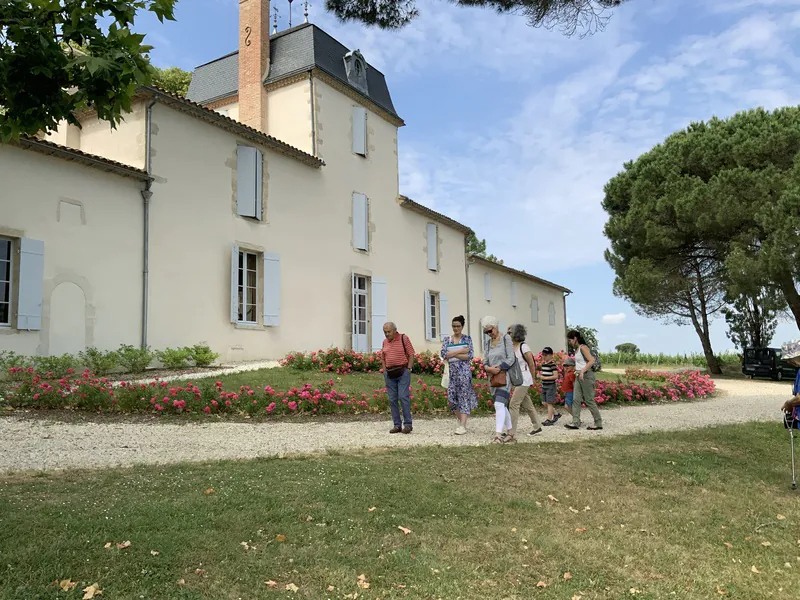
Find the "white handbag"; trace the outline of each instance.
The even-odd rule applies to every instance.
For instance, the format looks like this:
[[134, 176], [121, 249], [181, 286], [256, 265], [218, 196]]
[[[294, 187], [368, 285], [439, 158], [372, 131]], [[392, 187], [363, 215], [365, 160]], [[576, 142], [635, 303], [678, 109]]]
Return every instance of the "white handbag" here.
[[443, 373], [441, 381], [441, 385], [444, 389], [449, 387], [449, 362], [445, 360], [444, 365]]

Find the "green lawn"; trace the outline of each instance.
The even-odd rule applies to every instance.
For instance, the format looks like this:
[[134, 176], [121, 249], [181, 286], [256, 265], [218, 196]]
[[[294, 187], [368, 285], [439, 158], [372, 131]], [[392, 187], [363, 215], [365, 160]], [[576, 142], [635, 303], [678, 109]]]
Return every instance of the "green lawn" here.
[[[449, 449], [433, 448], [300, 458], [0, 478], [0, 598], [81, 598], [80, 589], [98, 582], [104, 598], [236, 599], [241, 598], [347, 598], [540, 599], [697, 598], [797, 598], [800, 557], [800, 494], [789, 490], [788, 435], [777, 425], [760, 424], [679, 433], [657, 434], [573, 443]], [[61, 593], [52, 584], [56, 579], [77, 582], [75, 590]], [[105, 543], [127, 541], [131, 547], [104, 549]]]

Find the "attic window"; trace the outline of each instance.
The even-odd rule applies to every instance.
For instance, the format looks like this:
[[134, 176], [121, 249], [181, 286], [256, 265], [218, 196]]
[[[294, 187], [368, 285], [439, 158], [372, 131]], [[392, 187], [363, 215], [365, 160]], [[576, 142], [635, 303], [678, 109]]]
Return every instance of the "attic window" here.
[[363, 56], [358, 49], [346, 54], [344, 58], [345, 68], [348, 81], [351, 85], [363, 93], [368, 95], [367, 76], [367, 64]]

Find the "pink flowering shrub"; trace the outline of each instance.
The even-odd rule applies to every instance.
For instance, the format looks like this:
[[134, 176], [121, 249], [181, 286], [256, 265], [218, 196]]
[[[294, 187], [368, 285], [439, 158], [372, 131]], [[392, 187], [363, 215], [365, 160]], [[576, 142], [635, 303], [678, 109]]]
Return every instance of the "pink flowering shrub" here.
[[[9, 381], [0, 393], [10, 406], [37, 409], [72, 409], [99, 412], [178, 414], [231, 414], [257, 416], [389, 413], [386, 388], [375, 389], [371, 393], [348, 394], [337, 391], [333, 379], [318, 387], [307, 384], [285, 390], [275, 390], [269, 385], [228, 389], [219, 381], [210, 381], [171, 383], [159, 380], [113, 383], [105, 378], [97, 377], [86, 370], [79, 374], [71, 373], [55, 380], [50, 373], [40, 374], [30, 367], [9, 369]], [[597, 403], [662, 402], [709, 397], [716, 389], [709, 376], [696, 372], [672, 374], [648, 374], [654, 385], [629, 382], [611, 382], [598, 380], [596, 387]], [[432, 385], [419, 378], [410, 386], [412, 409], [415, 414], [440, 414], [447, 411], [447, 391], [438, 385]], [[477, 413], [492, 411], [492, 395], [481, 366], [477, 362], [474, 367], [479, 379], [474, 385], [479, 401]], [[541, 402], [541, 384], [531, 386], [530, 395], [537, 404]], [[563, 393], [559, 390], [559, 401], [563, 403]]]

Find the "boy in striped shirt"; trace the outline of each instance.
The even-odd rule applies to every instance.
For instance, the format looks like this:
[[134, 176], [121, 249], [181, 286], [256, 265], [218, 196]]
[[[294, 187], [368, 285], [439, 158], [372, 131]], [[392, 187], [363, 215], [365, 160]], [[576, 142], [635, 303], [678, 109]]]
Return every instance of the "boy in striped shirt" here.
[[540, 368], [542, 384], [542, 401], [547, 406], [548, 414], [548, 419], [541, 423], [544, 426], [552, 426], [560, 419], [561, 415], [555, 411], [554, 405], [557, 399], [556, 389], [558, 377], [558, 369], [554, 359], [552, 347], [545, 347], [542, 351], [542, 363]]

